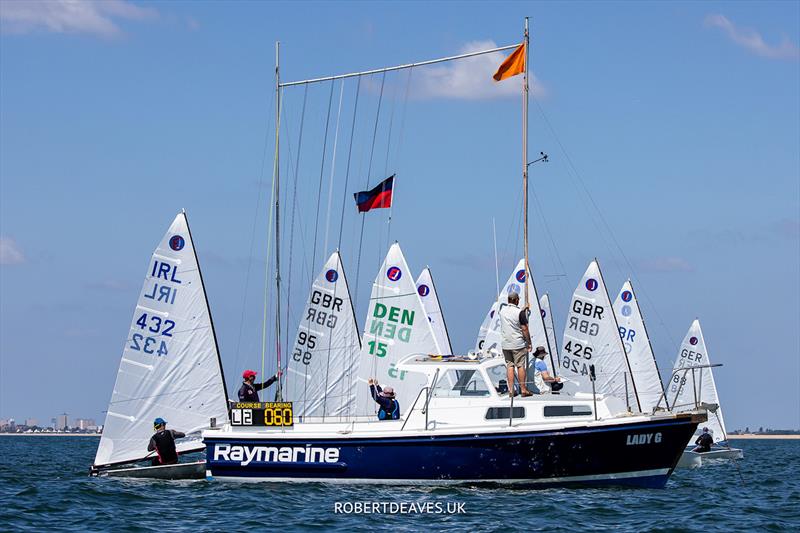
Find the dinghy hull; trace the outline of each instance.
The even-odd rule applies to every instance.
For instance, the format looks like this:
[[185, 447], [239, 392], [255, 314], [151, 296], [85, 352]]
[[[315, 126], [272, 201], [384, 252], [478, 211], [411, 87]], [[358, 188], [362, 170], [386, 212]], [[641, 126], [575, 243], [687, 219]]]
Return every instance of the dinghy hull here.
[[172, 480], [193, 479], [205, 479], [206, 465], [205, 461], [196, 461], [196, 462], [167, 465], [121, 468], [102, 470], [92, 473], [100, 477], [116, 477], [139, 478]]
[[205, 436], [209, 478], [254, 481], [314, 481], [349, 483], [436, 484], [459, 483], [512, 483], [545, 487], [557, 485], [618, 485], [659, 488], [664, 486], [683, 452], [685, 444], [698, 425], [698, 419], [688, 415], [642, 422], [580, 426], [551, 431], [527, 431], [517, 428], [501, 431], [446, 435], [435, 432], [417, 432], [414, 436], [366, 437], [339, 434], [332, 438], [298, 438], [291, 432], [208, 432]]

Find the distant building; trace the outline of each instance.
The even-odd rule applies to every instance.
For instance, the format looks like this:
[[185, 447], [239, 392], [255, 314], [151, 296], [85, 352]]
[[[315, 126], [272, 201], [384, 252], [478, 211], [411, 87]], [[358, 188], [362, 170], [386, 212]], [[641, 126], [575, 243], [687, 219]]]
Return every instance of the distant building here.
[[75, 420], [75, 425], [73, 425], [81, 430], [89, 430], [92, 426], [96, 427], [96, 423], [95, 423], [94, 419], [87, 419], [79, 418]]
[[7, 419], [0, 419], [0, 430], [4, 429], [5, 427], [9, 425], [9, 420]]
[[16, 428], [16, 424], [15, 419], [11, 418], [13, 419], [9, 419], [8, 423], [8, 427], [10, 431], [14, 431]]
[[64, 430], [68, 429], [68, 420], [67, 415], [65, 412], [64, 414], [58, 415], [56, 418], [56, 422], [55, 429], [58, 430]]
[[29, 427], [39, 426], [39, 423], [37, 419], [33, 418], [29, 418], [25, 420], [25, 425]]

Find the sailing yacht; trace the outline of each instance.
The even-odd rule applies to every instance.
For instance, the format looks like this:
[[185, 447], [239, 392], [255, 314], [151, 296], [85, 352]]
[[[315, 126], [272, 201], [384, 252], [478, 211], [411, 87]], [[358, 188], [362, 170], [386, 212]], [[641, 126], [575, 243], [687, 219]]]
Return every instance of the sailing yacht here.
[[[301, 399], [285, 395], [286, 402], [233, 405], [231, 422], [204, 430], [202, 435], [206, 448], [208, 479], [241, 481], [424, 484], [488, 482], [547, 486], [570, 485], [616, 485], [664, 487], [696, 426], [706, 419], [706, 411], [642, 413], [609, 299], [595, 261], [582, 280], [585, 293], [576, 291], [571, 307], [559, 370], [582, 384], [570, 393], [537, 395], [527, 398], [507, 394], [516, 384], [505, 383], [506, 367], [492, 338], [491, 310], [478, 351], [462, 356], [451, 354], [434, 329], [399, 244], [392, 244], [373, 282], [351, 394], [355, 411], [342, 417], [295, 416], [292, 403]], [[276, 136], [279, 132], [281, 90], [288, 88], [433, 64], [514, 49], [494, 79], [523, 74], [523, 166], [524, 258], [513, 275], [523, 301], [539, 303], [532, 280], [528, 250], [528, 202], [527, 123], [529, 35], [526, 21], [523, 43], [434, 60], [363, 72], [282, 83], [276, 64]], [[379, 421], [372, 393], [376, 380], [398, 402], [400, 418]], [[275, 239], [280, 238], [279, 194], [275, 193]], [[279, 191], [280, 145], [276, 138], [275, 191]], [[548, 339], [541, 312], [534, 314], [543, 340]], [[280, 284], [280, 246], [276, 247], [276, 284]], [[598, 343], [583, 337], [596, 329], [603, 332]], [[327, 363], [339, 365], [332, 354]], [[572, 331], [572, 318], [579, 320]], [[578, 356], [581, 364], [572, 366]]]

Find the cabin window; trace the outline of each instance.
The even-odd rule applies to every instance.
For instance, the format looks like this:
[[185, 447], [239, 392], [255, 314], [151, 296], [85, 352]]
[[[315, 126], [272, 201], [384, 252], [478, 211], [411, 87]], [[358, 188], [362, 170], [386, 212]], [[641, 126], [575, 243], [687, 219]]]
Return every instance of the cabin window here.
[[592, 415], [592, 409], [587, 405], [551, 405], [544, 407], [544, 416], [547, 417], [576, 416]]
[[433, 397], [443, 398], [466, 397], [482, 397], [490, 395], [488, 387], [483, 377], [479, 371], [470, 369], [456, 370], [458, 369], [449, 369], [439, 376], [433, 390]]
[[495, 390], [500, 394], [504, 394], [508, 393], [507, 374], [506, 367], [503, 363], [498, 365], [487, 368], [487, 373]]
[[[508, 421], [509, 417], [510, 407], [492, 407], [487, 410], [485, 417], [486, 420], [491, 420], [504, 419]], [[525, 407], [513, 407], [513, 418], [525, 418]]]

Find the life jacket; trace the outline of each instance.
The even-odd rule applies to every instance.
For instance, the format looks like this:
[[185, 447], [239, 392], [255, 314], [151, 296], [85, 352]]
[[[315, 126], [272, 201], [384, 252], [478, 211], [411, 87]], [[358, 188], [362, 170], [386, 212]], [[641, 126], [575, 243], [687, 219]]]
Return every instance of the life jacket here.
[[155, 446], [159, 464], [173, 464], [178, 462], [178, 455], [176, 449], [174, 437], [171, 430], [161, 430], [154, 434], [152, 438], [155, 442]]
[[400, 415], [399, 402], [395, 399], [391, 399], [392, 404], [391, 411], [387, 411], [382, 405], [378, 412], [378, 416], [379, 420], [395, 420], [399, 419]]

